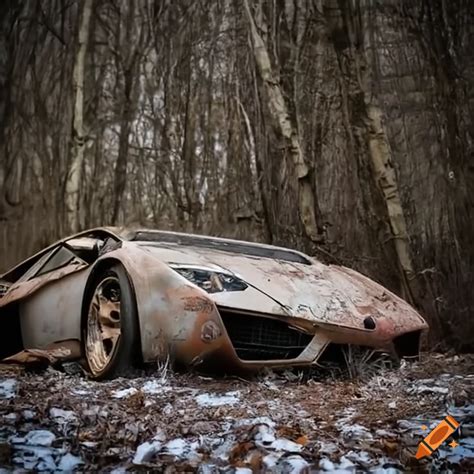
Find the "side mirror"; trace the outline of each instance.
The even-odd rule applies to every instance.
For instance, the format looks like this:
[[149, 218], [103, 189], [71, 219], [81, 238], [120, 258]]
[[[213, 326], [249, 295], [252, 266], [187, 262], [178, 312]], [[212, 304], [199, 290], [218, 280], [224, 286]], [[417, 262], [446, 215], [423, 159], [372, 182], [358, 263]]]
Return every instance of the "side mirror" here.
[[97, 259], [99, 255], [99, 251], [103, 244], [102, 240], [89, 237], [80, 237], [67, 240], [64, 245], [68, 247], [81, 258], [90, 263], [91, 263]]
[[98, 240], [90, 237], [80, 237], [74, 238], [66, 241], [67, 246], [74, 250], [80, 251], [83, 250], [87, 250], [92, 251], [97, 246]]

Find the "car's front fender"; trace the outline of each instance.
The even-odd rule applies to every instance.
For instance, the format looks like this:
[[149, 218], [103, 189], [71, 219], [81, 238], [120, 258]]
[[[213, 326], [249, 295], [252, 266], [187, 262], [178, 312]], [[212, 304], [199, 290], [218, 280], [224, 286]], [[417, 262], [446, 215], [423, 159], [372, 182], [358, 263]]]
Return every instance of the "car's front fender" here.
[[144, 362], [163, 361], [169, 356], [186, 365], [198, 363], [198, 358], [227, 344], [224, 328], [216, 307], [206, 292], [191, 284], [165, 264], [139, 246], [124, 242], [121, 248], [106, 253], [97, 260], [91, 272], [91, 276], [101, 268], [113, 262], [120, 262], [129, 274], [136, 300], [140, 329], [142, 354]]

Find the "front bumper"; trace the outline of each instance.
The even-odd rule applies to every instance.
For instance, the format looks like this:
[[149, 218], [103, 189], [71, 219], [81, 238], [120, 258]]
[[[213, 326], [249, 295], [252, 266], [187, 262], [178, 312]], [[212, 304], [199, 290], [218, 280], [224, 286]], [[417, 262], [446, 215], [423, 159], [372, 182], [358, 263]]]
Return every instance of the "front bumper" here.
[[[175, 339], [172, 346], [172, 357], [179, 363], [205, 371], [252, 371], [264, 368], [304, 367], [315, 365], [329, 343], [353, 345], [371, 347], [402, 356], [408, 355], [415, 356], [419, 351], [419, 336], [423, 327], [416, 328], [404, 334], [388, 334], [385, 327], [368, 330], [363, 328], [359, 330], [328, 324], [311, 323], [306, 319], [255, 313], [216, 306], [212, 303], [197, 305], [200, 310], [196, 315], [194, 323], [187, 337], [179, 341]], [[406, 350], [403, 345], [405, 335], [410, 335], [410, 349]]]

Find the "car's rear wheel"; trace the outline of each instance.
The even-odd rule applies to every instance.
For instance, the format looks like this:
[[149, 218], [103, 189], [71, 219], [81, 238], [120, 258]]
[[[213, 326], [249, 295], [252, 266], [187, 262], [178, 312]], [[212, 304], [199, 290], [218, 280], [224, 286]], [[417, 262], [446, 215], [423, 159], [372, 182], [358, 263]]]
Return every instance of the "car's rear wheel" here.
[[86, 296], [85, 312], [83, 322], [83, 349], [90, 375], [96, 379], [103, 379], [112, 378], [126, 374], [136, 361], [139, 344], [138, 320], [134, 292], [127, 273], [121, 264], [116, 264], [94, 276]]

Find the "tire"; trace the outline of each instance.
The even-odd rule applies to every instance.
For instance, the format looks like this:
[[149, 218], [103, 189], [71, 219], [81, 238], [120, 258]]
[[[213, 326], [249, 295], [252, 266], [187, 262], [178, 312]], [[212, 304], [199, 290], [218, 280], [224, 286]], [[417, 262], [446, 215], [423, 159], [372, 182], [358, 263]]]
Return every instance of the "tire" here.
[[95, 274], [87, 286], [83, 307], [82, 330], [81, 344], [90, 377], [97, 380], [109, 379], [126, 375], [138, 360], [140, 345], [140, 336], [135, 296], [130, 279], [124, 267], [120, 264], [115, 264], [110, 267]]

